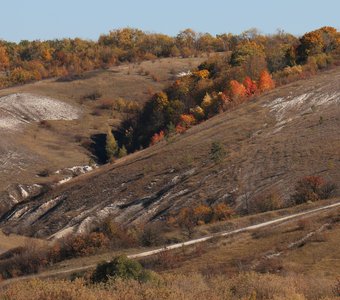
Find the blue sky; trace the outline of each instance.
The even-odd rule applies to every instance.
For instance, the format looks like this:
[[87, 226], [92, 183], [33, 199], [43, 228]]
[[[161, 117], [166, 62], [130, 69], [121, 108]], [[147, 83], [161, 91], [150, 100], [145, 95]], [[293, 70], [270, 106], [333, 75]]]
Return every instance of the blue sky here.
[[325, 25], [340, 28], [340, 0], [246, 0], [172, 0], [168, 1], [154, 0], [110, 0], [56, 0], [52, 1], [44, 0], [5, 0], [1, 2], [0, 39], [14, 41], [40, 39], [48, 39], [68, 37], [78, 37], [90, 39], [97, 39], [100, 34], [105, 33], [112, 29], [124, 27], [134, 27], [153, 32], [160, 32], [175, 36], [182, 29], [191, 28], [199, 32], [209, 32], [213, 34], [228, 32], [237, 34], [254, 26], [264, 33], [273, 33], [279, 28], [291, 33], [298, 35]]

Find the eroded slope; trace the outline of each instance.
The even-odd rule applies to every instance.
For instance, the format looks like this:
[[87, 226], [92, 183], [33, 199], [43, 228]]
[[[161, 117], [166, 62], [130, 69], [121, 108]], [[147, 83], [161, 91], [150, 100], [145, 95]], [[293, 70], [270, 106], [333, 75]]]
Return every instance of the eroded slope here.
[[[339, 127], [340, 68], [338, 68], [308, 80], [297, 82], [280, 88], [242, 105], [236, 109], [217, 116], [189, 130], [185, 134], [129, 156], [93, 172], [79, 177], [37, 199], [33, 202], [18, 205], [9, 213], [2, 217], [2, 225], [21, 233], [47, 237], [52, 236], [60, 237], [66, 233], [83, 231], [94, 222], [110, 214], [119, 222], [130, 223], [149, 222], [187, 205], [196, 205], [201, 202], [211, 203], [225, 201], [237, 207], [244, 205], [245, 198], [259, 195], [265, 191], [275, 189], [284, 199], [288, 200], [296, 181], [305, 175], [319, 175], [334, 182], [340, 182]], [[208, 157], [212, 141], [221, 141], [227, 150], [227, 155], [221, 164], [214, 164]]]

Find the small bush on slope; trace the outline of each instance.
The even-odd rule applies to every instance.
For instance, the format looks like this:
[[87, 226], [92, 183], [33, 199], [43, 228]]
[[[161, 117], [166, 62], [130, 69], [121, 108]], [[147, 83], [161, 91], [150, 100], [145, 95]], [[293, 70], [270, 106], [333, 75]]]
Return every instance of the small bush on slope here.
[[145, 282], [151, 279], [151, 272], [143, 269], [142, 265], [138, 262], [134, 260], [130, 259], [125, 256], [119, 256], [114, 258], [111, 262], [106, 262], [98, 265], [91, 278], [94, 283], [103, 282], [107, 282], [110, 278], [115, 279], [119, 278], [125, 280], [129, 279], [136, 280], [141, 282]]
[[325, 182], [323, 178], [319, 176], [306, 176], [298, 181], [295, 187], [295, 192], [291, 198], [294, 204], [299, 204], [304, 203], [308, 201], [317, 201], [317, 200], [330, 198], [336, 190], [336, 185], [329, 182]]
[[215, 163], [219, 163], [224, 159], [226, 155], [226, 151], [224, 148], [223, 144], [217, 141], [216, 141], [212, 143], [210, 151], [210, 157]]

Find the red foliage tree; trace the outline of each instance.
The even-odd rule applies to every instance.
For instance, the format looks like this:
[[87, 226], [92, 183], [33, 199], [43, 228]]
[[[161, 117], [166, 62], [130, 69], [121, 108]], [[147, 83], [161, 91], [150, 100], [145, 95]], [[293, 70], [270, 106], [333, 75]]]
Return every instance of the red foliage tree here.
[[245, 85], [247, 97], [248, 96], [254, 95], [257, 91], [257, 86], [256, 82], [252, 80], [248, 75], [244, 80], [243, 83], [244, 87]]
[[297, 182], [295, 189], [295, 193], [292, 197], [296, 204], [300, 204], [309, 201], [315, 201], [320, 199], [322, 193], [321, 189], [324, 184], [324, 181], [322, 177], [316, 176], [306, 176]]
[[163, 130], [158, 133], [156, 133], [152, 136], [151, 140], [151, 143], [149, 144], [154, 145], [164, 139], [164, 132]]

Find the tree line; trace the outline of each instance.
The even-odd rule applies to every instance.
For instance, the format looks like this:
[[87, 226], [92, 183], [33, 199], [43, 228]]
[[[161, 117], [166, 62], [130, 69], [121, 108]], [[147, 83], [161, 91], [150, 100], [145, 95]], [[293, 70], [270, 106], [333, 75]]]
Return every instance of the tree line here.
[[[132, 117], [124, 121], [115, 135], [119, 142], [130, 152], [152, 145], [177, 133], [183, 133], [190, 127], [252, 98], [277, 86], [314, 75], [317, 71], [336, 65], [340, 65], [340, 32], [331, 27], [324, 27], [305, 34], [299, 38], [287, 33], [281, 32], [268, 36], [261, 35], [254, 29], [237, 36], [233, 36], [228, 39], [224, 36], [224, 45], [229, 51], [210, 55], [208, 59], [190, 72], [178, 78], [168, 88], [152, 96], [141, 111]], [[222, 39], [219, 35], [216, 39]]]
[[130, 28], [115, 29], [100, 36], [97, 41], [87, 40], [76, 38], [72, 39], [68, 38], [42, 41], [38, 40], [31, 41], [23, 40], [17, 43], [0, 40], [0, 88], [20, 84], [51, 77], [74, 76], [93, 69], [104, 68], [124, 62], [134, 62], [165, 57], [187, 57], [195, 55], [201, 52], [221, 52], [231, 50], [242, 37], [230, 34], [224, 34], [213, 36], [208, 33], [198, 33], [190, 29], [183, 30], [174, 37], [157, 33], [148, 33], [138, 29]]

